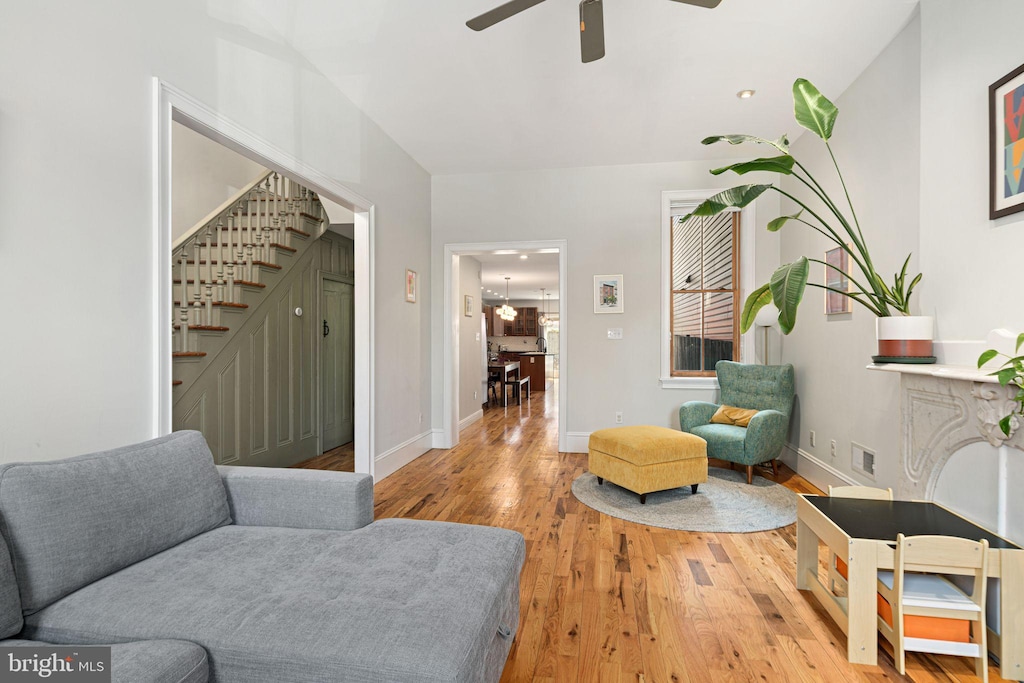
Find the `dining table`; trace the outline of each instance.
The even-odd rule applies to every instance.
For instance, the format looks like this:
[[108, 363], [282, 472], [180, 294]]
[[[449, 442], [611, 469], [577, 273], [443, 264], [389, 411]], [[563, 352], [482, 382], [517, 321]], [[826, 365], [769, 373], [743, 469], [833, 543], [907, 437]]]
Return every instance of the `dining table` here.
[[500, 402], [503, 407], [508, 407], [508, 399], [506, 390], [507, 382], [518, 379], [520, 368], [520, 362], [516, 361], [507, 361], [503, 362], [488, 362], [488, 373], [497, 375], [500, 389]]
[[[796, 585], [798, 589], [809, 590], [847, 635], [847, 659], [852, 663], [873, 665], [877, 663], [878, 637], [876, 609], [877, 570], [892, 570], [897, 535], [941, 535], [989, 541], [988, 576], [999, 579], [998, 597], [990, 596], [998, 609], [989, 611], [989, 649], [1000, 661], [1000, 675], [1007, 680], [1024, 680], [1024, 548], [931, 501], [889, 501], [831, 497], [800, 494], [797, 500], [797, 538]], [[838, 596], [828, 589], [819, 577], [819, 546], [821, 542], [848, 564], [847, 593], [845, 597]]]

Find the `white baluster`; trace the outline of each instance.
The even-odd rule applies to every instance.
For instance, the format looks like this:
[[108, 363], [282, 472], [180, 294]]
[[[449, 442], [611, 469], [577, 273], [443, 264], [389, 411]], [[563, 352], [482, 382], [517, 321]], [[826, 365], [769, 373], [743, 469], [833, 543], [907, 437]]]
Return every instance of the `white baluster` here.
[[[235, 303], [234, 293], [235, 295], [235, 264], [229, 261], [226, 265], [227, 277], [226, 281], [227, 291], [227, 297], [226, 301], [230, 303]], [[225, 299], [221, 298], [223, 302]]]
[[213, 281], [213, 261], [212, 238], [212, 229], [208, 226], [205, 230], [205, 238], [207, 269], [207, 277], [203, 279], [203, 283], [209, 283]]
[[[220, 268], [224, 259], [223, 258], [223, 251], [222, 247], [223, 243], [224, 227], [224, 222], [220, 218], [217, 223], [216, 232], [216, 243], [217, 253], [216, 264], [218, 268]], [[229, 236], [233, 225], [233, 219], [229, 214], [227, 228]]]
[[193, 296], [193, 325], [202, 325], [202, 295], [199, 286], [197, 282]]
[[189, 325], [188, 302], [183, 300], [179, 316], [180, 321], [179, 325], [179, 329], [181, 336], [181, 345], [179, 350], [182, 352], [189, 352]]
[[193, 273], [194, 277], [193, 282], [193, 296], [196, 300], [200, 297], [199, 288], [201, 283], [200, 264], [200, 246], [198, 236], [192, 239], [194, 269]]
[[210, 326], [213, 324], [213, 286], [210, 282], [205, 285], [205, 325]]
[[180, 253], [180, 269], [181, 291], [179, 307], [180, 310], [187, 311], [188, 307], [188, 290], [187, 283], [188, 279], [187, 257], [183, 246]]
[[258, 283], [259, 279], [254, 267], [254, 245], [250, 243], [246, 245], [245, 249], [246, 253], [246, 275], [245, 279], [250, 282]]

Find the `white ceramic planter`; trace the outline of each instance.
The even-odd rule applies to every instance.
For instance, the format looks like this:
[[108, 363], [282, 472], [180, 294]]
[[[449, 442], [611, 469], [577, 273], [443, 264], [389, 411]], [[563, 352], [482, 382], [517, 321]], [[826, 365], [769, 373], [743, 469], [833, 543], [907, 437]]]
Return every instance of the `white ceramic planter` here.
[[889, 359], [904, 358], [920, 359], [934, 356], [932, 346], [934, 326], [933, 316], [889, 316], [876, 318], [876, 333], [878, 344], [878, 355]]

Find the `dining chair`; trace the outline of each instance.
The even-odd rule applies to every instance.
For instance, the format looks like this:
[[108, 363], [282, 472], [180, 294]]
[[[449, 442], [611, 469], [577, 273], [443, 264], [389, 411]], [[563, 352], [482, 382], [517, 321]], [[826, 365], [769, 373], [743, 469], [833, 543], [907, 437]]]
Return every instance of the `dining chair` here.
[[[988, 542], [945, 536], [906, 536], [898, 534], [892, 571], [882, 570], [878, 571], [878, 630], [893, 645], [895, 666], [901, 675], [905, 674], [906, 651], [912, 651], [976, 658], [976, 674], [984, 683], [988, 681], [987, 633], [985, 612], [987, 580]], [[973, 589], [969, 595], [941, 574], [973, 577]]]
[[[830, 485], [828, 491], [828, 497], [892, 501], [893, 496], [891, 487], [884, 489], [872, 487], [851, 485], [834, 487]], [[844, 560], [832, 551], [828, 567], [829, 588], [834, 594], [837, 586], [841, 586], [845, 593], [847, 587], [846, 578], [848, 574], [848, 569]]]

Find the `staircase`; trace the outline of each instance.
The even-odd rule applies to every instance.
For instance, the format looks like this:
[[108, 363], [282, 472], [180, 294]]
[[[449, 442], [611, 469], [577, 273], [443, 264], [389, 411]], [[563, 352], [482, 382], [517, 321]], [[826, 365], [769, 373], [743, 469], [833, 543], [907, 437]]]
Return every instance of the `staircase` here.
[[176, 398], [184, 393], [208, 365], [214, 354], [224, 347], [232, 332], [244, 323], [251, 308], [258, 306], [297, 258], [322, 232], [327, 222], [324, 209], [313, 191], [274, 172], [268, 172], [232, 197], [200, 223], [176, 241], [172, 251], [173, 302], [173, 383]]

